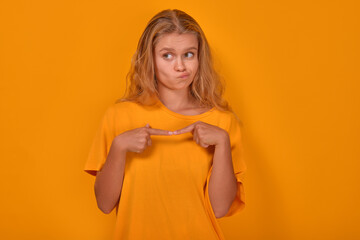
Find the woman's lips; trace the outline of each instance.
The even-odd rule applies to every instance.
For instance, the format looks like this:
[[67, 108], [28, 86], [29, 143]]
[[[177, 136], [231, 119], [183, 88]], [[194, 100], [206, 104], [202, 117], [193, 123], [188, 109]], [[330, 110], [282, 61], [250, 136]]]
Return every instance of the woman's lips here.
[[190, 74], [184, 74], [182, 75], [181, 75], [177, 78], [185, 78], [189, 77]]

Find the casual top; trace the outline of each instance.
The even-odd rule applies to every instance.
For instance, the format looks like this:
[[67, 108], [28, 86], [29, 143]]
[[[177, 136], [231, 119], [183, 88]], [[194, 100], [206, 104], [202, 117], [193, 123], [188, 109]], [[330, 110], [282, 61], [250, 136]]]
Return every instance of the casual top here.
[[[141, 153], [127, 152], [123, 183], [120, 200], [117, 207], [116, 222], [114, 239], [121, 240], [155, 239], [160, 240], [182, 240], [186, 239], [199, 240], [225, 239], [213, 211], [208, 194], [208, 185], [212, 167], [214, 148], [203, 148], [193, 140], [192, 132], [178, 135], [163, 136], [157, 135], [151, 135], [152, 144]], [[228, 111], [221, 111], [215, 108], [199, 115], [184, 115], [171, 111], [159, 101], [155, 106], [144, 106], [130, 101], [115, 103], [107, 108], [92, 144], [84, 170], [93, 175], [101, 169], [106, 159], [114, 137], [126, 131], [145, 126], [147, 122], [153, 128], [175, 131], [198, 121], [217, 126], [227, 131], [230, 138], [234, 171], [237, 181], [237, 195], [225, 217], [231, 216], [241, 211], [244, 207], [244, 188], [242, 182], [244, 172], [246, 168], [242, 155], [242, 148], [240, 124], [235, 114]]]

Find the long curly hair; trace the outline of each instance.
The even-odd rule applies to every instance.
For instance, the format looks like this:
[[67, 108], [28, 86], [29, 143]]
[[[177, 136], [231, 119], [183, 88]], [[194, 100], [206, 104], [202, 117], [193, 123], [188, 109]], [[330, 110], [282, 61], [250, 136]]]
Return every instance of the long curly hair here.
[[[156, 78], [155, 76], [153, 51], [159, 39], [163, 34], [176, 33], [182, 34], [185, 33], [192, 33], [197, 36], [198, 44], [198, 58], [199, 64], [198, 69], [190, 86], [190, 93], [202, 107], [215, 107], [221, 110], [231, 110], [227, 101], [222, 97], [224, 90], [224, 84], [215, 70], [213, 65], [213, 61], [209, 45], [204, 33], [196, 20], [184, 12], [176, 9], [168, 9], [160, 12], [153, 17], [148, 23], [138, 43], [136, 52], [133, 56], [131, 63], [131, 67], [126, 77], [126, 91], [123, 98], [117, 100], [116, 102], [125, 101], [132, 101], [146, 105], [150, 105], [155, 104], [159, 97]], [[130, 82], [130, 86], [128, 88], [128, 82]]]

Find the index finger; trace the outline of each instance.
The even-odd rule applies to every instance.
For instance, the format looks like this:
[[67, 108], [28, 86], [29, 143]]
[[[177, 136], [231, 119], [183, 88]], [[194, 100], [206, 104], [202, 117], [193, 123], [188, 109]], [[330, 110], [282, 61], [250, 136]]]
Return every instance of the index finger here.
[[147, 128], [148, 133], [150, 133], [150, 135], [172, 135], [172, 133], [173, 132], [164, 130], [160, 129], [152, 128]]
[[174, 134], [180, 134], [187, 133], [193, 131], [194, 128], [196, 124], [196, 122], [183, 128], [178, 130], [174, 131]]

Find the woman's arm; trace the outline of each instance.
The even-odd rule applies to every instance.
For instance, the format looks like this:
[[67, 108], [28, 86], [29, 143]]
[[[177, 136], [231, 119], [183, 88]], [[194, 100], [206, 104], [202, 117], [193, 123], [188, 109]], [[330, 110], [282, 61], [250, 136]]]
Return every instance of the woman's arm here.
[[123, 182], [126, 158], [126, 152], [132, 152], [141, 153], [152, 144], [150, 135], [163, 135], [168, 136], [172, 134], [171, 132], [164, 130], [151, 128], [149, 124], [146, 124], [146, 126], [127, 131], [115, 137], [110, 148], [107, 158], [101, 170], [97, 174], [94, 187], [97, 203], [100, 210], [107, 214], [112, 211], [120, 199]]
[[117, 137], [115, 137], [110, 148], [106, 161], [101, 170], [97, 172], [94, 188], [98, 207], [103, 213], [109, 214], [113, 210], [120, 198], [121, 191], [123, 183], [126, 155], [126, 150], [121, 147], [122, 145]]
[[191, 132], [196, 143], [205, 148], [209, 147], [211, 145], [215, 146], [211, 176], [210, 176], [208, 189], [210, 202], [214, 211], [216, 217], [219, 218], [225, 216], [230, 208], [237, 194], [237, 182], [234, 171], [232, 160], [230, 139], [229, 134], [225, 130], [213, 125], [199, 121], [198, 121], [182, 129], [174, 131], [174, 134], [181, 134]]
[[215, 145], [215, 150], [213, 160], [213, 165], [208, 188], [210, 201], [215, 214], [216, 218], [219, 218], [225, 216], [230, 208], [232, 203], [236, 197], [237, 189], [237, 182], [235, 177], [234, 172], [232, 161], [230, 140], [227, 132], [224, 137], [224, 141], [221, 141], [219, 144]]

